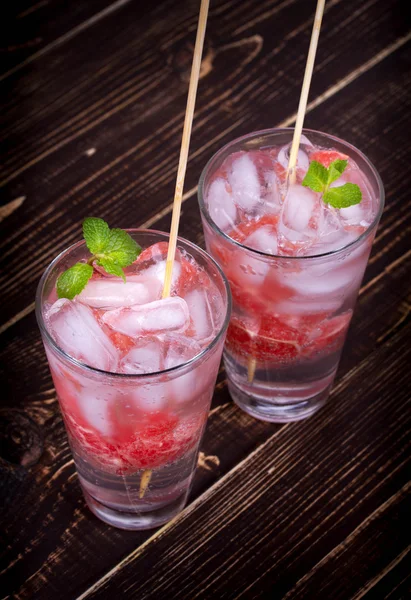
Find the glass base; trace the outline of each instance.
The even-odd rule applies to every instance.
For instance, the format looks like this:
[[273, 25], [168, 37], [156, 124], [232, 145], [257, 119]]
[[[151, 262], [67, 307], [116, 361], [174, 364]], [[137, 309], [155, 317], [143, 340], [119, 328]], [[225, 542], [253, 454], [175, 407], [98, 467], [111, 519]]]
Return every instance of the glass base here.
[[186, 504], [187, 493], [182, 494], [169, 504], [149, 510], [145, 506], [143, 511], [133, 511], [133, 512], [117, 510], [103, 504], [90, 495], [83, 487], [83, 492], [88, 506], [93, 513], [100, 519], [106, 523], [114, 527], [126, 530], [143, 530], [155, 528], [165, 524], [179, 514]]
[[240, 408], [253, 417], [266, 422], [284, 423], [301, 420], [309, 417], [319, 410], [326, 402], [330, 394], [332, 383], [328, 385], [322, 390], [314, 395], [299, 401], [287, 401], [283, 395], [276, 396], [274, 389], [270, 397], [257, 395], [253, 392], [243, 390], [231, 381], [229, 379], [228, 384], [229, 392], [234, 401]]

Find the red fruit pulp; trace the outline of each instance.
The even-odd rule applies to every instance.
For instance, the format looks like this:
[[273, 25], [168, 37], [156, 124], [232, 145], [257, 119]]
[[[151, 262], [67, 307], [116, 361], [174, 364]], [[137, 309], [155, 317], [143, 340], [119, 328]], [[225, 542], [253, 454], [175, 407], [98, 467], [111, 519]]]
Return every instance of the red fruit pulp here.
[[247, 328], [247, 324], [237, 318], [233, 318], [230, 323], [227, 335], [227, 346], [234, 354], [242, 356], [248, 359], [251, 355], [259, 361], [278, 363], [288, 362], [298, 356], [300, 352], [302, 339], [298, 332], [286, 326], [274, 317], [269, 317], [265, 315], [260, 326], [255, 332]]
[[[232, 318], [228, 329], [226, 343], [227, 347], [234, 355], [248, 359], [251, 355], [258, 360], [275, 365], [284, 365], [292, 363], [297, 359], [311, 357], [325, 351], [330, 352], [336, 350], [342, 345], [348, 325], [353, 311], [348, 311], [343, 314], [328, 318], [321, 314], [299, 317], [282, 315], [282, 319], [268, 314], [260, 313], [260, 320], [256, 322], [236, 317]], [[294, 327], [289, 325], [294, 322]]]
[[133, 399], [121, 395], [113, 401], [106, 417], [109, 422], [109, 433], [101, 433], [85, 418], [81, 406], [81, 392], [77, 395], [73, 379], [65, 380], [53, 373], [56, 389], [60, 399], [68, 430], [83, 452], [107, 469], [118, 474], [128, 474], [140, 469], [160, 467], [176, 459], [196, 443], [202, 428], [204, 418], [200, 415], [192, 415], [188, 417], [180, 417], [167, 409], [153, 413], [142, 412], [132, 406]]
[[331, 150], [321, 150], [315, 152], [310, 155], [310, 161], [314, 160], [320, 163], [327, 168], [331, 165], [330, 164], [336, 160], [347, 160], [350, 158], [344, 154], [337, 151]]

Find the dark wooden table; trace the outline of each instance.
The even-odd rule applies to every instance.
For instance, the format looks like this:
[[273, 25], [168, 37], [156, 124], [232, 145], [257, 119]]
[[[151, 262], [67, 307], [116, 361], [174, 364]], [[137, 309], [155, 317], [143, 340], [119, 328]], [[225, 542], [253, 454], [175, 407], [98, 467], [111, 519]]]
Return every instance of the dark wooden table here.
[[[410, 597], [410, 537], [406, 518], [409, 502], [410, 395], [409, 242], [411, 62], [406, 0], [328, 0], [306, 118], [306, 126], [336, 134], [362, 149], [376, 165], [386, 185], [386, 205], [330, 402], [322, 411], [307, 421], [280, 426], [255, 421], [236, 408], [228, 395], [224, 371], [220, 371], [190, 502], [180, 517], [158, 531], [131, 533], [109, 528], [85, 508], [33, 311], [35, 288], [41, 273], [56, 254], [80, 237], [80, 220], [89, 215], [104, 217], [112, 226], [168, 230], [199, 0], [94, 0], [71, 2], [60, 0], [18, 1], [7, 4], [12, 13], [4, 23], [1, 40], [2, 74], [2, 243], [1, 353], [4, 372], [0, 418], [1, 573], [0, 596], [23, 599], [120, 598], [156, 599], [235, 598], [396, 599]], [[253, 130], [294, 123], [316, 0], [212, 0], [186, 182], [181, 225], [181, 235], [203, 246], [196, 192], [200, 172], [211, 155], [228, 140]]]

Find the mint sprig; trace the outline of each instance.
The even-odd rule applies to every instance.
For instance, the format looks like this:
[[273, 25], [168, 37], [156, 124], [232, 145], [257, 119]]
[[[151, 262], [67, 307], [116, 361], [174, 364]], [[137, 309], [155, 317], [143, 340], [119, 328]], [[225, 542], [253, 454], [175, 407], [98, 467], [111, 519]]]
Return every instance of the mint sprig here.
[[67, 298], [71, 300], [82, 291], [93, 274], [93, 264], [100, 266], [109, 274], [121, 277], [125, 283], [126, 279], [123, 268], [133, 263], [141, 252], [141, 248], [126, 231], [117, 228], [111, 229], [103, 219], [90, 217], [85, 219], [83, 223], [83, 234], [87, 247], [91, 254], [86, 263], [80, 262], [63, 272], [59, 277], [56, 284], [57, 293], [59, 298]]
[[328, 168], [314, 160], [310, 163], [309, 168], [302, 182], [303, 186], [308, 187], [314, 191], [322, 194], [322, 198], [325, 203], [339, 209], [344, 208], [360, 203], [362, 198], [361, 188], [356, 184], [348, 183], [341, 186], [330, 188], [331, 183], [338, 180], [347, 167], [348, 161], [341, 159], [337, 159], [330, 164]]
[[78, 263], [68, 269], [59, 276], [56, 284], [58, 297], [61, 298], [67, 298], [71, 300], [83, 290], [93, 273], [93, 268], [91, 265], [84, 263]]

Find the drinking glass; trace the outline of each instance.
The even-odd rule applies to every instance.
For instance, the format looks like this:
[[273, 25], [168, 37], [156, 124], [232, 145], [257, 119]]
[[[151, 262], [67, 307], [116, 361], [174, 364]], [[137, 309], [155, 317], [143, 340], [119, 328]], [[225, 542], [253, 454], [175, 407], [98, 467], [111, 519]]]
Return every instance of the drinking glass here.
[[[231, 309], [231, 298], [228, 283], [217, 263], [202, 250], [188, 241], [178, 238], [178, 247], [192, 256], [213, 281], [220, 296], [219, 302], [212, 306], [214, 322], [218, 324], [217, 330], [208, 344], [198, 355], [178, 366], [150, 374], [123, 374], [103, 371], [76, 360], [59, 347], [51, 335], [45, 314], [47, 308], [55, 298], [56, 281], [61, 272], [87, 256], [85, 241], [76, 243], [60, 254], [46, 270], [39, 283], [36, 299], [36, 314], [77, 471], [87, 504], [95, 515], [111, 525], [130, 530], [156, 527], [172, 519], [185, 505], [197, 463], [199, 445], [204, 431], [220, 362]], [[128, 230], [144, 250], [155, 243], [168, 241], [168, 234], [149, 230]]]
[[253, 249], [234, 240], [215, 223], [208, 208], [207, 195], [210, 185], [222, 172], [222, 164], [231, 154], [243, 151], [257, 151], [287, 145], [292, 141], [293, 129], [274, 129], [251, 133], [231, 142], [218, 151], [206, 165], [200, 178], [198, 195], [207, 250], [220, 265], [229, 281], [233, 298], [233, 308], [224, 351], [224, 359], [230, 393], [235, 402], [249, 414], [264, 421], [285, 422], [302, 419], [311, 415], [324, 405], [329, 395], [338, 366], [346, 334], [352, 315], [384, 203], [384, 189], [378, 173], [366, 156], [352, 145], [333, 136], [316, 131], [304, 130], [304, 134], [315, 147], [337, 150], [354, 160], [368, 183], [369, 189], [378, 207], [369, 227], [344, 247], [312, 256], [277, 256]]

